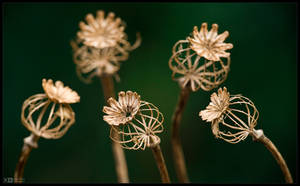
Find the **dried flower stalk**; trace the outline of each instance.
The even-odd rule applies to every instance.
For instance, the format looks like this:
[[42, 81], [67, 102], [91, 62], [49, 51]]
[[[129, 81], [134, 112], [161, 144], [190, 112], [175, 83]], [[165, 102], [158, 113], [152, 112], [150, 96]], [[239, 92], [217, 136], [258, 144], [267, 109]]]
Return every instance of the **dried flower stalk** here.
[[[86, 23], [82, 21], [79, 23], [80, 31], [78, 31], [76, 41], [71, 41], [71, 45], [74, 51], [73, 58], [76, 65], [76, 71], [79, 79], [86, 83], [90, 83], [95, 76], [100, 77], [105, 99], [106, 100], [110, 97], [115, 97], [114, 92], [114, 87], [112, 77], [113, 76], [119, 81], [119, 77], [117, 73], [120, 67], [120, 62], [128, 59], [129, 52], [139, 47], [141, 40], [140, 34], [138, 32], [136, 41], [132, 46], [127, 40], [127, 36], [124, 31], [126, 24], [119, 18], [115, 18], [115, 13], [109, 12], [106, 18], [104, 10], [98, 10], [95, 17], [90, 13], [85, 16]], [[127, 166], [125, 156], [122, 148], [116, 143], [112, 141], [112, 146], [115, 159], [118, 181], [122, 183], [127, 183], [129, 182]], [[113, 134], [118, 138], [117, 134]]]
[[27, 160], [29, 156], [32, 149], [33, 148], [37, 148], [37, 142], [39, 138], [39, 137], [33, 134], [32, 134], [26, 138], [24, 138], [24, 145], [23, 145], [21, 153], [15, 170], [14, 175], [14, 182], [17, 183], [22, 183], [23, 181], [24, 169], [27, 162]]
[[[128, 172], [127, 164], [125, 156], [125, 154], [119, 143], [116, 142], [112, 140], [112, 148], [115, 161], [115, 167], [117, 175], [117, 178], [119, 183], [129, 183], [129, 179]], [[105, 99], [107, 103], [110, 103], [107, 101], [110, 97], [111, 98], [115, 97], [114, 89], [114, 85], [113, 80], [111, 76], [101, 76], [100, 78], [104, 95], [104, 99]], [[118, 134], [116, 132], [112, 132], [111, 135], [115, 137], [114, 138], [118, 139], [120, 138]]]
[[[110, 97], [110, 107], [105, 106], [102, 111], [107, 114], [102, 118], [111, 126], [110, 138], [114, 141], [120, 144], [123, 148], [133, 150], [143, 150], [147, 147], [151, 148], [159, 170], [161, 177], [163, 183], [170, 183], [170, 181], [168, 173], [162, 153], [160, 147], [160, 138], [156, 135], [164, 130], [162, 125], [164, 118], [161, 112], [159, 112], [158, 108], [149, 102], [141, 101], [139, 95], [134, 92], [130, 91], [125, 92], [121, 91], [119, 94], [119, 100], [117, 101]], [[115, 138], [114, 132], [119, 134], [120, 138]], [[126, 118], [125, 120], [119, 118]]]
[[234, 144], [246, 139], [248, 135], [252, 136], [254, 141], [258, 141], [265, 145], [267, 149], [271, 152], [273, 156], [276, 160], [280, 167], [287, 183], [293, 183], [291, 175], [285, 161], [278, 150], [275, 146], [264, 134], [262, 129], [256, 130], [254, 128], [257, 124], [259, 114], [253, 102], [249, 99], [241, 95], [230, 95], [225, 86], [223, 89], [219, 88], [217, 93], [213, 93], [211, 96], [211, 101], [205, 110], [200, 111], [199, 116], [204, 120], [211, 122], [212, 132], [215, 136], [217, 138], [223, 139], [225, 141]]
[[172, 133], [171, 138], [174, 162], [177, 175], [179, 181], [183, 183], [188, 183], [190, 182], [188, 176], [186, 168], [185, 160], [180, 139], [179, 128], [180, 130], [180, 123], [184, 109], [187, 103], [189, 97], [190, 91], [188, 88], [182, 88], [180, 94], [178, 102], [174, 113], [172, 119]]
[[[23, 179], [24, 168], [32, 148], [38, 148], [37, 140], [41, 137], [48, 139], [56, 139], [61, 138], [74, 123], [75, 121], [75, 114], [69, 104], [76, 103], [80, 101], [79, 95], [74, 91], [68, 87], [63, 85], [62, 81], [56, 81], [54, 85], [53, 82], [50, 78], [49, 80], [43, 79], [42, 84], [45, 94], [37, 94], [32, 96], [25, 100], [22, 107], [21, 120], [23, 125], [31, 132], [30, 136], [24, 139], [24, 144], [22, 150], [15, 172], [14, 177], [17, 183]], [[49, 114], [46, 120], [44, 117], [47, 112]]]
[[[276, 147], [269, 138], [268, 138], [263, 134], [262, 130], [254, 130], [250, 135], [252, 136], [254, 141], [257, 141], [262, 143], [271, 153], [279, 165], [283, 173], [286, 183], [293, 183], [293, 179], [291, 175], [287, 165], [284, 159], [281, 154]], [[259, 135], [256, 134], [258, 133]], [[260, 133], [262, 134], [259, 134]]]
[[162, 182], [163, 183], [171, 183], [170, 180], [167, 169], [163, 155], [159, 144], [153, 146], [151, 146], [151, 149], [154, 157], [157, 163], [158, 169], [159, 169]]
[[201, 88], [203, 91], [209, 91], [217, 87], [226, 80], [230, 67], [230, 53], [224, 51], [233, 48], [232, 44], [223, 43], [230, 33], [227, 31], [219, 35], [217, 34], [218, 26], [217, 24], [213, 24], [212, 28], [208, 33], [207, 28], [207, 23], [203, 23], [200, 32], [198, 32], [198, 28], [195, 26], [191, 37], [187, 37], [187, 39], [176, 42], [172, 49], [172, 55], [168, 62], [169, 66], [172, 71], [172, 79], [178, 82], [181, 89], [178, 102], [175, 109], [172, 119], [172, 136], [171, 138], [173, 154], [173, 158], [177, 175], [179, 182], [185, 183], [189, 182], [188, 176], [185, 164], [184, 155], [180, 141], [179, 133], [181, 118], [191, 90], [193, 93]]

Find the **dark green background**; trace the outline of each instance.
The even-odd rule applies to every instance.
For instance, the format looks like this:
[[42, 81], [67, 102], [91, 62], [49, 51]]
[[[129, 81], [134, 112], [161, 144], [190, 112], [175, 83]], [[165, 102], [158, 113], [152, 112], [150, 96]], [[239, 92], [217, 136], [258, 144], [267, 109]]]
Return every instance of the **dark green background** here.
[[[24, 175], [26, 183], [117, 183], [109, 135], [109, 127], [102, 119], [104, 102], [102, 90], [99, 80], [95, 79], [92, 84], [83, 84], [75, 74], [75, 65], [72, 60], [72, 51], [69, 43], [79, 29], [78, 24], [88, 12], [95, 14], [97, 10], [102, 9], [106, 12], [112, 11], [127, 23], [126, 32], [131, 43], [135, 41], [135, 32], [140, 32], [143, 40], [139, 48], [130, 53], [129, 59], [123, 63], [119, 72], [122, 82], [114, 84], [116, 91], [129, 90], [138, 92], [142, 99], [150, 102], [159, 107], [165, 118], [165, 130], [161, 135], [161, 146], [172, 182], [177, 182], [173, 165], [170, 142], [170, 120], [178, 99], [179, 87], [172, 79], [168, 63], [173, 45], [179, 40], [184, 39], [192, 32], [194, 26], [199, 26], [206, 21], [210, 28], [212, 23], [219, 24], [219, 34], [228, 29], [230, 35], [225, 41], [233, 44], [234, 48], [230, 50], [232, 62], [228, 78], [221, 86], [226, 86], [231, 94], [243, 94], [254, 102], [260, 114], [257, 129], [262, 128], [267, 136], [273, 141], [285, 159], [295, 181], [297, 169], [297, 79], [296, 47], [297, 35], [296, 14], [297, 8], [295, 3], [4, 3], [3, 8], [3, 141], [3, 178], [12, 177], [23, 143], [23, 138], [30, 134], [21, 123], [20, 118], [22, 104], [29, 96], [43, 92], [41, 84], [43, 77], [62, 81], [81, 95], [81, 102], [71, 105], [76, 114], [76, 122], [62, 138], [57, 140], [39, 139], [39, 148], [32, 151], [26, 166]], [[201, 120], [197, 113], [208, 105], [210, 96], [216, 89], [209, 92], [200, 90], [191, 94], [182, 119], [181, 136], [190, 180], [194, 183], [285, 183], [282, 173], [274, 158], [262, 144], [253, 142], [250, 136], [244, 141], [234, 145], [215, 139], [211, 132], [210, 124]], [[125, 150], [131, 183], [160, 183], [160, 177], [150, 148], [143, 151], [135, 151]]]

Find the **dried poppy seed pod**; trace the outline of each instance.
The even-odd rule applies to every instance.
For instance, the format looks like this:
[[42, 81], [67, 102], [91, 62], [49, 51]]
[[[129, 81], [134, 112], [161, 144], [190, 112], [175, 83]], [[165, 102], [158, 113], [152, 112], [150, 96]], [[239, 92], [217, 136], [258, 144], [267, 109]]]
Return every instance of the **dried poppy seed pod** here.
[[259, 114], [255, 106], [252, 101], [245, 97], [241, 95], [230, 95], [225, 86], [222, 91], [221, 87], [218, 90], [218, 94], [214, 93], [211, 96], [211, 101], [205, 110], [200, 111], [199, 116], [201, 116], [203, 120], [205, 120], [208, 122], [212, 122], [212, 131], [216, 138], [220, 138], [230, 143], [237, 143], [246, 138], [249, 134], [258, 137], [263, 134], [261, 130], [255, 130], [254, 128], [257, 124]]
[[120, 68], [120, 61], [128, 60], [128, 53], [124, 54], [120, 53], [119, 51], [114, 48], [108, 48], [100, 49], [83, 45], [83, 46], [79, 47], [79, 44], [73, 41], [70, 42], [74, 52], [73, 55], [73, 60], [76, 65], [76, 72], [80, 80], [86, 83], [91, 83], [94, 76], [99, 77], [109, 75], [115, 75], [118, 79], [117, 73]]
[[181, 88], [189, 87], [192, 91], [196, 91], [201, 88], [205, 91], [209, 91], [217, 87], [227, 79], [228, 73], [230, 69], [230, 57], [227, 58], [227, 60], [222, 60], [216, 61], [208, 60], [204, 57], [200, 56], [191, 48], [188, 40], [180, 40], [173, 46], [171, 59], [170, 57], [169, 62], [169, 66], [172, 71], [172, 79], [178, 82]]
[[101, 49], [105, 48], [110, 47], [116, 48], [118, 50], [122, 53], [127, 53], [128, 50], [132, 50], [136, 48], [140, 45], [141, 39], [139, 34], [137, 34], [137, 39], [134, 45], [132, 47], [127, 40], [127, 36], [124, 31], [125, 27], [125, 23], [119, 18], [115, 18], [115, 14], [112, 12], [108, 13], [107, 18], [104, 18], [104, 10], [98, 10], [97, 15], [95, 19], [92, 14], [87, 14], [86, 18], [87, 24], [81, 21], [79, 24], [81, 30], [77, 32], [77, 35], [80, 40], [82, 40], [85, 45]]
[[[69, 104], [79, 102], [80, 98], [78, 94], [67, 86], [65, 87], [61, 81], [56, 81], [54, 85], [53, 82], [50, 78], [49, 80], [43, 79], [42, 84], [45, 94], [37, 94], [30, 97], [23, 102], [21, 117], [22, 123], [34, 136], [47, 138], [48, 139], [56, 139], [62, 137], [66, 132], [69, 128], [75, 121], [75, 114]], [[30, 139], [29, 138], [23, 142], [30, 143]], [[45, 118], [47, 112], [49, 115]], [[37, 145], [32, 145], [37, 147]]]
[[157, 107], [150, 103], [143, 101], [141, 101], [140, 109], [133, 119], [125, 124], [121, 124], [117, 127], [112, 127], [111, 130], [114, 130], [120, 135], [120, 139], [112, 138], [115, 136], [110, 135], [111, 138], [121, 144], [123, 148], [136, 150], [140, 149], [144, 151], [146, 147], [152, 147], [160, 144], [160, 138], [156, 135], [164, 130], [162, 124], [164, 119], [163, 115], [159, 111]]
[[234, 47], [231, 43], [224, 43], [224, 40], [229, 36], [229, 32], [227, 31], [223, 32], [222, 34], [218, 35], [218, 25], [216, 24], [212, 24], [212, 28], [208, 33], [207, 27], [207, 23], [202, 23], [201, 28], [199, 33], [198, 30], [197, 26], [195, 26], [192, 35], [192, 37], [188, 37], [187, 39], [190, 43], [192, 49], [200, 56], [202, 56], [209, 60], [215, 61], [219, 61], [221, 57], [228, 58], [230, 55], [230, 53], [225, 51]]
[[161, 179], [163, 183], [170, 183], [170, 180], [165, 162], [160, 146], [160, 139], [156, 134], [163, 132], [163, 124], [164, 117], [154, 105], [145, 101], [141, 101], [139, 96], [136, 92], [128, 91], [126, 92], [120, 91], [118, 101], [110, 97], [108, 101], [110, 107], [105, 106], [102, 111], [108, 115], [103, 116], [103, 118], [111, 127], [110, 132], [110, 138], [115, 142], [125, 149], [138, 150], [138, 149], [145, 150], [146, 147], [151, 148], [154, 157], [161, 175]]
[[88, 14], [86, 17], [87, 24], [80, 22], [79, 26], [82, 31], [78, 31], [76, 41], [71, 41], [71, 45], [74, 53], [73, 56], [74, 63], [76, 64], [76, 69], [78, 77], [85, 83], [90, 83], [94, 75], [99, 77], [109, 75], [114, 75], [119, 82], [119, 76], [116, 74], [120, 67], [120, 62], [127, 60], [129, 56], [129, 52], [135, 49], [140, 46], [141, 42], [141, 38], [139, 33], [137, 33], [137, 38], [136, 42], [132, 46], [127, 40], [127, 36], [124, 31], [125, 23], [119, 18], [114, 19], [114, 13], [110, 12], [106, 18], [104, 18], [104, 11], [100, 10], [97, 13], [97, 15], [95, 19], [92, 14]]
[[218, 91], [218, 94], [214, 93], [211, 96], [211, 101], [205, 110], [200, 111], [199, 115], [202, 119], [212, 123], [212, 131], [216, 138], [220, 138], [227, 142], [234, 144], [246, 139], [248, 135], [252, 135], [253, 141], [261, 142], [271, 153], [277, 162], [282, 172], [285, 179], [286, 183], [293, 183], [293, 180], [287, 165], [284, 159], [281, 154], [276, 147], [269, 138], [265, 136], [262, 129], [256, 130], [254, 128], [257, 124], [259, 114], [255, 106], [252, 101], [245, 97], [241, 95], [230, 95], [225, 86], [222, 91], [221, 87]]
[[[107, 114], [103, 118], [108, 124], [112, 126], [110, 134], [111, 139], [119, 143], [123, 148], [136, 150], [141, 149], [143, 150], [147, 147], [152, 147], [158, 145], [160, 142], [160, 138], [155, 134], [163, 132], [163, 126], [162, 124], [164, 120], [162, 113], [160, 113], [157, 107], [150, 103], [144, 101], [140, 101], [140, 97], [137, 93], [130, 91], [125, 92], [121, 91], [119, 94], [119, 100], [118, 102], [112, 98], [108, 100], [110, 107], [105, 106], [102, 111]], [[115, 135], [112, 135], [113, 130], [117, 132], [120, 136], [120, 138], [115, 138]]]

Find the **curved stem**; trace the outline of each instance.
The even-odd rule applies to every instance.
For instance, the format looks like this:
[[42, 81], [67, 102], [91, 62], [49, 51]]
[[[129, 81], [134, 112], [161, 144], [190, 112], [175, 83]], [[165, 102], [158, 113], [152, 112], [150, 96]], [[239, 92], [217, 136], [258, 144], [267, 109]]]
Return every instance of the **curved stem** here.
[[24, 138], [24, 142], [22, 150], [14, 173], [14, 182], [17, 183], [22, 183], [23, 181], [24, 169], [29, 156], [32, 149], [33, 148], [37, 148], [37, 142], [39, 138], [39, 137], [33, 134], [32, 134], [28, 137]]
[[[114, 141], [112, 141], [112, 148], [115, 161], [115, 165], [117, 176], [118, 182], [121, 183], [129, 183], [128, 171], [127, 166], [125, 155], [123, 150], [120, 144]], [[101, 76], [100, 78], [104, 95], [105, 101], [106, 102], [111, 97], [115, 98], [114, 88], [114, 84], [112, 76]], [[112, 134], [114, 137], [114, 139], [118, 139], [120, 138], [118, 134], [114, 131], [116, 130], [112, 130]]]
[[156, 161], [160, 174], [162, 182], [163, 183], [171, 183], [170, 180], [169, 176], [165, 162], [164, 157], [163, 157], [161, 149], [159, 144], [156, 145], [151, 147], [153, 154], [154, 157]]
[[180, 140], [179, 131], [180, 127], [180, 123], [185, 106], [189, 97], [190, 90], [187, 88], [182, 88], [180, 94], [178, 102], [174, 113], [172, 119], [172, 134], [171, 138], [173, 154], [173, 158], [176, 172], [179, 182], [184, 183], [189, 183], [189, 180], [186, 168], [184, 156]]
[[[262, 130], [254, 130], [254, 132], [252, 133], [250, 133], [255, 141], [261, 142], [271, 153], [279, 165], [281, 169], [285, 179], [286, 183], [293, 183], [293, 180], [287, 165], [284, 159], [281, 154], [276, 147], [269, 138], [268, 138], [263, 134]], [[258, 135], [257, 131], [262, 132]]]

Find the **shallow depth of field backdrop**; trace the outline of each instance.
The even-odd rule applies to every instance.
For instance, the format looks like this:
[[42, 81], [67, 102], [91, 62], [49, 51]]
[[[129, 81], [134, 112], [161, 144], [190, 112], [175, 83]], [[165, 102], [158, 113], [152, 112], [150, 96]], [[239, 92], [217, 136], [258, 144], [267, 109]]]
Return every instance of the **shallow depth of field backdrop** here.
[[[296, 182], [297, 144], [297, 96], [296, 43], [297, 39], [296, 4], [290, 3], [4, 3], [3, 7], [3, 90], [2, 121], [3, 125], [2, 160], [3, 178], [13, 177], [15, 167], [20, 154], [24, 138], [30, 134], [20, 121], [22, 102], [32, 95], [43, 92], [41, 83], [43, 77], [62, 81], [76, 91], [81, 97], [80, 103], [71, 105], [76, 115], [76, 122], [61, 139], [55, 140], [39, 139], [39, 149], [33, 149], [25, 168], [24, 175], [26, 183], [117, 183], [109, 133], [109, 126], [102, 120], [104, 101], [100, 80], [95, 78], [92, 84], [85, 84], [78, 79], [72, 57], [72, 51], [69, 43], [79, 29], [78, 24], [89, 13], [95, 15], [97, 10], [103, 9], [106, 14], [111, 11], [127, 23], [126, 32], [131, 43], [135, 41], [137, 32], [141, 32], [142, 42], [140, 47], [130, 53], [129, 60], [122, 62], [119, 74], [122, 82], [114, 84], [116, 92], [130, 90], [138, 92], [142, 99], [150, 102], [157, 106], [164, 115], [164, 132], [160, 134], [162, 150], [172, 182], [177, 182], [172, 157], [170, 142], [171, 127], [170, 123], [180, 90], [178, 84], [172, 80], [168, 63], [173, 45], [179, 40], [185, 39], [192, 31], [194, 26], [200, 27], [203, 22], [207, 22], [210, 30], [212, 23], [217, 23], [219, 27], [218, 34], [228, 30], [231, 35], [224, 41], [235, 46], [230, 50], [232, 63], [228, 78], [220, 87], [226, 86], [231, 94], [242, 94], [254, 102], [260, 114], [256, 129], [262, 128], [267, 136], [271, 139], [284, 157], [294, 179]], [[218, 89], [207, 92], [200, 90], [191, 94], [181, 122], [181, 137], [190, 181], [194, 183], [284, 183], [282, 172], [272, 155], [262, 144], [252, 141], [251, 137], [235, 145], [214, 138], [209, 124], [201, 120], [197, 113], [208, 105], [211, 93]], [[130, 180], [133, 183], [160, 183], [160, 176], [150, 149], [144, 151], [135, 151], [125, 150]]]

